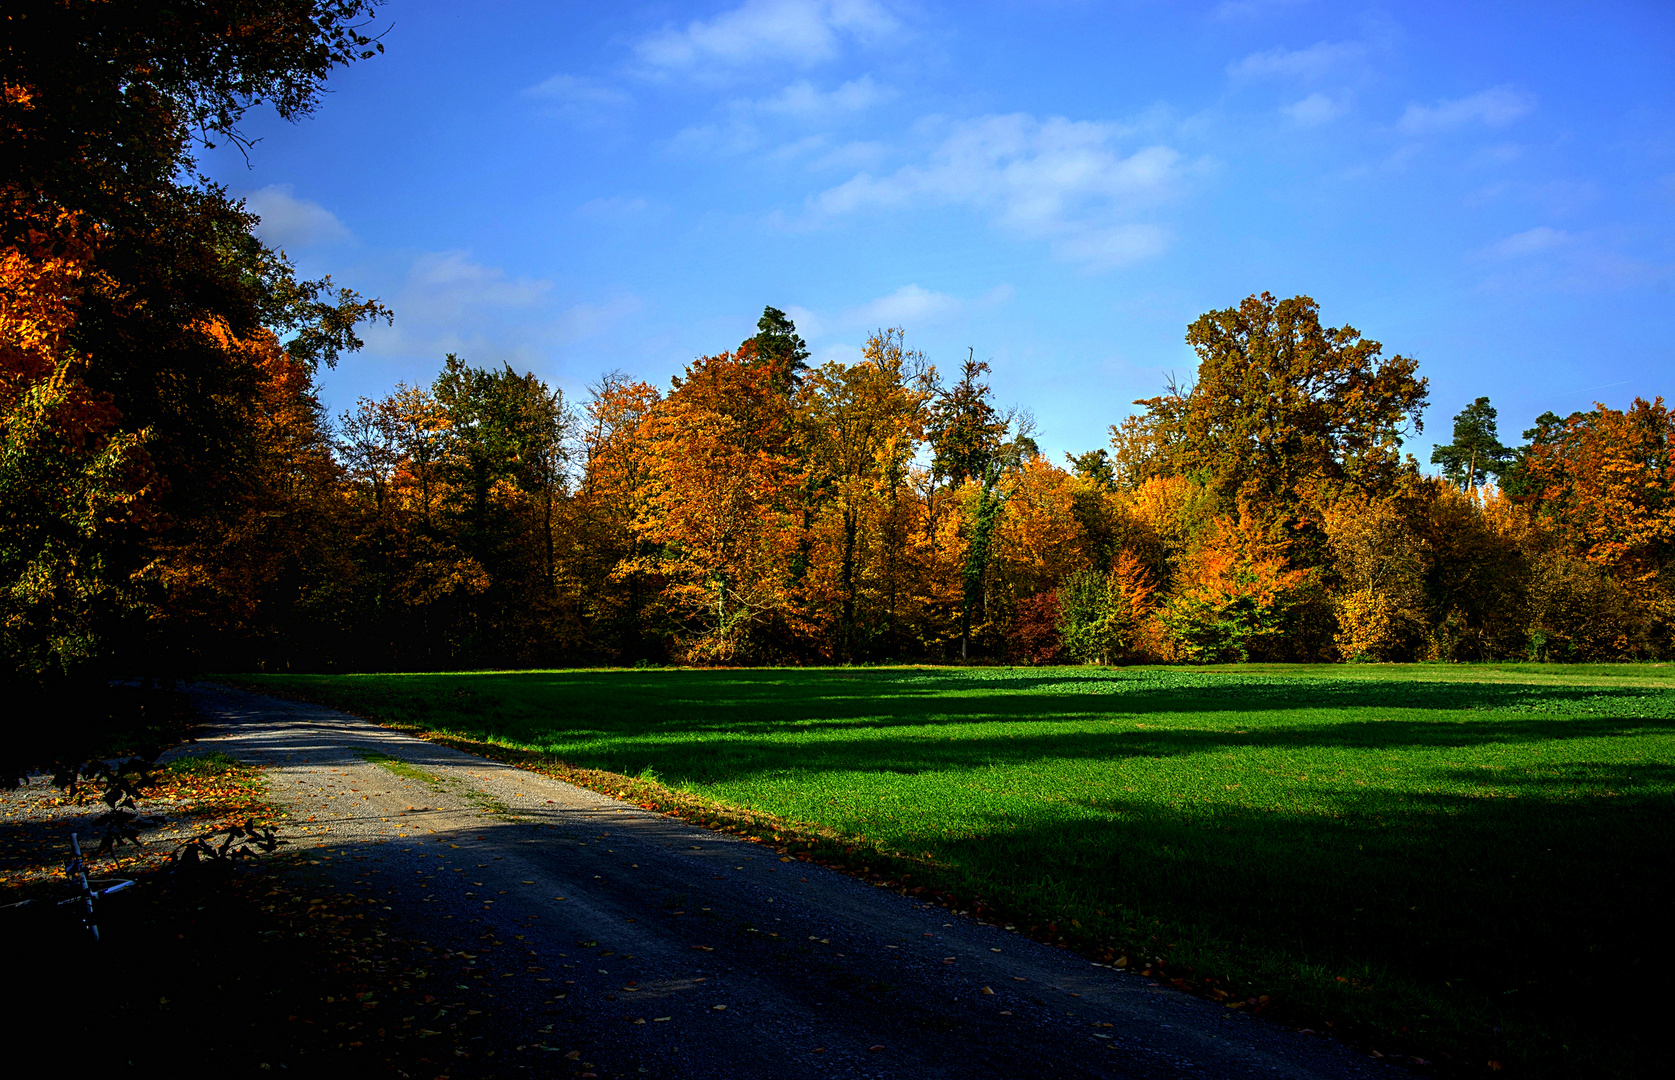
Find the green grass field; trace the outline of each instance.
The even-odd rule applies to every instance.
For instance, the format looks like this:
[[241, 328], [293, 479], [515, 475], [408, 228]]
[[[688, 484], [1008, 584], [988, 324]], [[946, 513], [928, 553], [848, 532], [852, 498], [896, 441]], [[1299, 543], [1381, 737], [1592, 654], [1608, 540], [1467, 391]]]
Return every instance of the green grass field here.
[[487, 672], [413, 675], [239, 677], [227, 680], [331, 702], [391, 722], [551, 754], [573, 765], [653, 778], [671, 788], [843, 833], [861, 846], [929, 861], [941, 886], [987, 897], [1003, 910], [1274, 995], [1292, 1018], [1322, 1020], [1387, 1052], [1452, 1055], [1455, 1070], [1484, 1071], [1491, 1059], [1523, 1075], [1639, 1075], [1654, 1060], [1659, 988], [1669, 968], [1675, 818], [1675, 666], [1425, 666], [1180, 668], [935, 668]]

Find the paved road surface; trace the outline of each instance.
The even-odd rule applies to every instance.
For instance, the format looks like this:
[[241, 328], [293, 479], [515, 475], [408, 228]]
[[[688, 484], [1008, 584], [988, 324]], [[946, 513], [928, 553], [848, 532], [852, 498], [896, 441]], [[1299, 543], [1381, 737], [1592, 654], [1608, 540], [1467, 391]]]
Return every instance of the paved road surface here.
[[781, 859], [773, 850], [627, 805], [597, 793], [396, 733], [335, 710], [201, 684], [193, 692], [209, 726], [200, 750], [221, 750], [269, 769], [270, 792], [289, 812], [281, 831], [320, 859], [323, 872], [374, 885], [411, 932], [439, 946], [470, 947], [490, 928], [504, 944], [480, 962], [496, 1001], [494, 1039], [554, 1045], [557, 1051], [580, 1048], [596, 1074], [685, 1080], [820, 1077], [1388, 1078], [1407, 1074], [1325, 1040], [1291, 1032], [822, 868]]

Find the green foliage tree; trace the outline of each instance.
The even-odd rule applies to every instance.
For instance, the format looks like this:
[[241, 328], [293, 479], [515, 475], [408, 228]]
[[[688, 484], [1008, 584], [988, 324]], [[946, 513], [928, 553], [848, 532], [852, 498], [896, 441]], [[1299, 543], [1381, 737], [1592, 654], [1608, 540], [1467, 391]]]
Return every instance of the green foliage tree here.
[[966, 522], [967, 552], [962, 571], [962, 603], [960, 617], [961, 656], [968, 656], [974, 616], [982, 603], [992, 541], [1006, 499], [998, 488], [1004, 465], [1035, 445], [1024, 431], [1007, 440], [1013, 421], [993, 406], [990, 387], [981, 378], [990, 371], [988, 364], [968, 356], [957, 382], [939, 389], [932, 405], [928, 433], [933, 451], [932, 475], [955, 487], [970, 482], [978, 486], [978, 496], [970, 505]]
[[767, 367], [771, 373], [771, 383], [783, 394], [788, 396], [798, 388], [809, 370], [808, 359], [810, 354], [804, 341], [797, 332], [794, 322], [783, 311], [767, 305], [758, 323], [758, 334], [747, 340], [752, 347], [753, 363]]
[[1097, 449], [1077, 455], [1065, 454], [1066, 461], [1070, 464], [1073, 474], [1106, 491], [1117, 491], [1117, 478], [1112, 465], [1109, 452], [1104, 449]]
[[457, 541], [483, 568], [492, 585], [476, 598], [472, 648], [487, 656], [505, 656], [508, 643], [526, 636], [519, 630], [533, 606], [555, 600], [555, 512], [568, 484], [568, 444], [574, 419], [561, 391], [551, 389], [532, 373], [518, 374], [507, 364], [496, 370], [472, 367], [455, 354], [448, 354], [432, 389], [437, 403], [450, 415], [442, 457], [456, 493]]
[[1432, 464], [1441, 466], [1444, 477], [1463, 490], [1470, 490], [1483, 484], [1491, 474], [1498, 478], [1513, 461], [1513, 451], [1498, 442], [1497, 411], [1491, 406], [1489, 397], [1478, 398], [1454, 417], [1452, 444], [1435, 446], [1430, 460]]
[[1381, 343], [1364, 338], [1351, 326], [1323, 326], [1317, 303], [1304, 295], [1281, 301], [1266, 293], [1248, 298], [1237, 307], [1207, 313], [1191, 324], [1185, 338], [1200, 358], [1196, 385], [1137, 403], [1147, 409], [1139, 422], [1119, 432], [1118, 458], [1152, 462], [1148, 469], [1197, 476], [1231, 504], [1248, 507], [1264, 516], [1288, 517], [1323, 488], [1349, 487], [1371, 494], [1388, 493], [1406, 470], [1400, 452], [1404, 433], [1421, 430], [1428, 381], [1416, 375], [1417, 361], [1400, 355], [1384, 358]]

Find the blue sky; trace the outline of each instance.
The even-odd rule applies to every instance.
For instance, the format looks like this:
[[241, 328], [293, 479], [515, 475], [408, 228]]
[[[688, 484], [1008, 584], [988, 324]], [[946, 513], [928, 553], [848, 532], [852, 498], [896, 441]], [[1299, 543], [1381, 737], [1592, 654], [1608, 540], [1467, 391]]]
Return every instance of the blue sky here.
[[1463, 404], [1489, 394], [1509, 442], [1536, 416], [1675, 391], [1675, 4], [1357, 4], [1275, 0], [1180, 3], [777, 1], [643, 4], [440, 3], [393, 0], [378, 13], [387, 53], [335, 76], [321, 110], [298, 125], [253, 115], [251, 163], [224, 149], [205, 155], [203, 168], [264, 216], [261, 232], [311, 275], [327, 273], [393, 306], [398, 320], [321, 381], [334, 412], [403, 381], [429, 382], [445, 353], [536, 372], [574, 397], [612, 368], [665, 385], [692, 357], [736, 346], [768, 303], [791, 312], [818, 358], [855, 358], [870, 329], [896, 325], [945, 372], [973, 350], [992, 363], [998, 399], [1033, 410], [1051, 453], [1102, 446], [1134, 398], [1156, 394], [1165, 372], [1194, 368], [1182, 334], [1193, 317], [1260, 291], [1314, 296], [1324, 315], [1418, 359], [1433, 388], [1425, 435], [1410, 444], [1423, 461]]

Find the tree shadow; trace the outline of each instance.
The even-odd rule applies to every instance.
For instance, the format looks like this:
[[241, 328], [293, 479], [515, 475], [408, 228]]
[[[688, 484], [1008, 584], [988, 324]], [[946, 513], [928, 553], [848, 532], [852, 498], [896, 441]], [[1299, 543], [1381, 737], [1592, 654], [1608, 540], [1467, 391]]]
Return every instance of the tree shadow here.
[[[1089, 932], [1189, 944], [1188, 958], [1322, 1004], [1322, 1012], [1408, 1025], [1414, 1049], [1477, 1042], [1490, 1057], [1520, 1056], [1533, 1074], [1639, 1075], [1629, 1063], [1649, 1053], [1661, 981], [1675, 955], [1667, 901], [1675, 881], [1675, 767], [1659, 763], [1585, 762], [1560, 766], [1557, 775], [1496, 776], [1499, 794], [1373, 791], [1334, 814], [1221, 806], [1191, 816], [1135, 801], [1070, 797], [1062, 805], [1040, 804], [1029, 817], [995, 817], [974, 836], [924, 840], [938, 860], [960, 868], [985, 895], [1044, 917], [1083, 920]], [[1462, 780], [1480, 779], [1474, 770], [1446, 770]], [[1592, 792], [1571, 794], [1583, 776]]]

